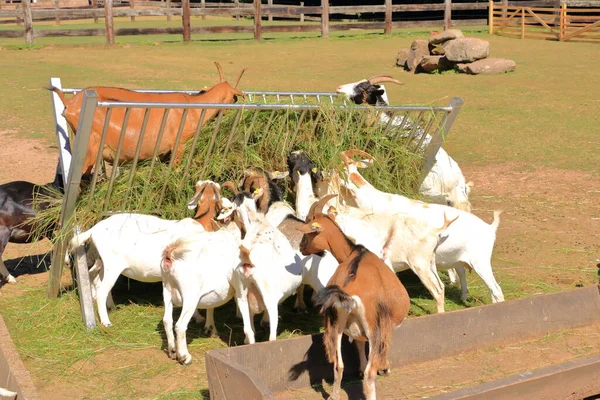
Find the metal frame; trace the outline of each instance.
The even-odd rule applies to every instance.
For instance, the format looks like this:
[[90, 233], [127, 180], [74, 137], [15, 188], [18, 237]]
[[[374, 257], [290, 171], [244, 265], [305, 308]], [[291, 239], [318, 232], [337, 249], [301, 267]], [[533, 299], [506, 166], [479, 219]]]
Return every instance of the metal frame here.
[[[204, 121], [207, 110], [218, 110], [213, 119], [214, 123], [205, 159], [213, 156], [215, 140], [220, 131], [222, 116], [224, 111], [236, 113], [225, 150], [229, 150], [234, 133], [239, 127], [239, 122], [243, 113], [254, 113], [252, 125], [260, 111], [271, 112], [268, 125], [277, 111], [286, 110], [302, 113], [297, 122], [297, 130], [304, 123], [312, 123], [315, 130], [318, 124], [314, 121], [304, 121], [304, 116], [308, 112], [320, 109], [320, 104], [329, 104], [340, 110], [362, 113], [361, 125], [374, 110], [379, 118], [385, 112], [389, 120], [384, 131], [386, 135], [407, 137], [407, 145], [413, 147], [415, 151], [422, 151], [426, 135], [432, 136], [424, 150], [426, 158], [423, 179], [435, 162], [435, 156], [450, 129], [462, 104], [462, 100], [454, 97], [449, 106], [441, 107], [415, 106], [362, 106], [348, 105], [344, 97], [334, 92], [244, 92], [248, 102], [235, 104], [118, 102], [98, 101], [95, 91], [86, 89], [77, 131], [73, 147], [74, 151], [71, 160], [66, 154], [60, 157], [65, 186], [65, 196], [58, 226], [62, 226], [70, 221], [73, 216], [80, 187], [83, 164], [91, 132], [94, 113], [97, 108], [105, 108], [107, 113], [100, 140], [99, 148], [103, 148], [112, 111], [119, 108], [125, 110], [121, 128], [121, 133], [115, 152], [115, 159], [119, 159], [132, 108], [145, 109], [144, 115], [129, 177], [130, 184], [137, 168], [141, 148], [151, 110], [156, 108], [164, 110], [150, 167], [149, 180], [152, 175], [170, 110], [174, 109], [183, 110], [175, 141], [175, 149], [182, 144], [181, 139], [188, 112], [200, 110], [199, 121]], [[96, 326], [91, 298], [88, 294], [89, 286], [84, 252], [76, 257], [78, 277], [84, 320], [88, 327]], [[58, 238], [54, 246], [50, 280], [48, 290], [48, 297], [56, 297], [59, 291], [64, 259], [67, 248], [67, 238]], [[60, 126], [56, 97], [53, 93], [54, 108], [61, 151], [69, 148], [66, 124]], [[98, 151], [90, 188], [95, 190], [102, 161], [102, 152]], [[113, 168], [109, 178], [109, 186], [105, 197], [104, 212], [111, 213], [107, 208], [118, 168]], [[199, 124], [191, 141], [196, 144], [201, 133], [207, 126], [207, 122]], [[195, 150], [191, 150], [182, 180], [187, 179]], [[193, 94], [199, 91], [138, 90], [145, 93], [175, 92]], [[160, 207], [166, 193], [166, 183], [158, 197], [156, 207]], [[173, 150], [167, 167], [172, 171], [176, 152]], [[74, 94], [82, 89], [62, 89], [63, 93]], [[60, 80], [53, 78], [50, 85], [60, 87]], [[120, 212], [135, 210], [119, 209]]]

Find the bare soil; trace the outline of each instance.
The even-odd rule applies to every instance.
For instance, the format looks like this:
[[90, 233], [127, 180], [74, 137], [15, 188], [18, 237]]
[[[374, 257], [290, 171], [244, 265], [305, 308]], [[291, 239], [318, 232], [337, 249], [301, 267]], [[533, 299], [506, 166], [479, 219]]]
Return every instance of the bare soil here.
[[[597, 284], [600, 259], [600, 186], [598, 176], [591, 173], [562, 170], [522, 164], [509, 163], [498, 165], [461, 164], [465, 176], [476, 184], [472, 192], [473, 212], [490, 223], [493, 209], [504, 209], [498, 233], [493, 261], [495, 273], [508, 298], [522, 297], [544, 292], [564, 290], [579, 286]], [[596, 326], [555, 335], [561, 340], [547, 340], [483, 350], [395, 370], [392, 378], [380, 379], [378, 384], [386, 398], [413, 398], [440, 393], [533, 368], [577, 357], [600, 345], [600, 328]], [[63, 377], [49, 378], [53, 371], [45, 371], [45, 377], [32, 376], [43, 399], [94, 398], [101, 396], [94, 388], [118, 386], [124, 383], [110, 381], [110, 374], [90, 373], [144, 364], [145, 368], [164, 362], [165, 354], [159, 348], [126, 352], [108, 349], [88, 364], [82, 363], [79, 368], [90, 370], [89, 381], [74, 385], [66, 385]], [[56, 149], [33, 140], [16, 137], [13, 132], [2, 131], [0, 135], [0, 183], [21, 179], [44, 184], [53, 179], [57, 158]], [[3, 286], [0, 295], [14, 296], [20, 294], [22, 286], [45, 286], [49, 276], [42, 265], [50, 265], [46, 254], [51, 248], [50, 241], [45, 240], [35, 244], [21, 245], [9, 244], [3, 257], [9, 269], [14, 270], [21, 284]], [[204, 362], [199, 358], [190, 368], [168, 368], [163, 372], [153, 374], [151, 386], [145, 379], [127, 382], [152, 398], [153, 390], [187, 387], [192, 380], [205, 379]]]

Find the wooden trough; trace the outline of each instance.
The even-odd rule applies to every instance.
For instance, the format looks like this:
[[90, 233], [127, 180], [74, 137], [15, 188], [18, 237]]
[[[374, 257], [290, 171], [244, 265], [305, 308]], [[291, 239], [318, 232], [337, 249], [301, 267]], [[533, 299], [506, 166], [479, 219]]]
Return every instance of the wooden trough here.
[[17, 400], [39, 400], [40, 398], [29, 373], [26, 369], [13, 343], [10, 335], [2, 317], [0, 315], [0, 387], [17, 393]]
[[[600, 285], [552, 294], [543, 295], [445, 313], [409, 319], [395, 330], [390, 358], [392, 369], [469, 351], [540, 338], [554, 332], [600, 324]], [[314, 386], [333, 381], [333, 367], [326, 361], [320, 333], [308, 336], [209, 351], [205, 358], [211, 399], [275, 399], [278, 392]], [[600, 353], [593, 356], [521, 374], [439, 396], [438, 399], [515, 399], [519, 398], [552, 399], [579, 399], [600, 393]], [[358, 357], [354, 346], [346, 342], [343, 348], [345, 364], [344, 377], [356, 377], [358, 373]]]

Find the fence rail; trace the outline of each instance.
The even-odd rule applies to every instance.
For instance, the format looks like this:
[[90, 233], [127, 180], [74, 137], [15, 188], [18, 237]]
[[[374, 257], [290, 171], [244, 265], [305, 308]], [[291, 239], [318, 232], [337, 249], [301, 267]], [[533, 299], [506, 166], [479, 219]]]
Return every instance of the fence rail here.
[[600, 43], [600, 8], [569, 8], [565, 2], [560, 8], [554, 7], [544, 7], [496, 6], [493, 1], [489, 1], [489, 8], [490, 19], [489, 28], [489, 33], [509, 37], [564, 41], [578, 41], [594, 43]]
[[[30, 5], [31, 0], [24, 0], [15, 8], [0, 8], [0, 18], [10, 18], [12, 22], [24, 25], [25, 30], [0, 30], [0, 37], [11, 38], [25, 37], [27, 44], [32, 44], [35, 37], [85, 36], [107, 36], [107, 43], [114, 44], [114, 36], [148, 34], [184, 34], [184, 41], [190, 40], [189, 34], [224, 33], [253, 33], [256, 40], [260, 39], [262, 33], [283, 32], [301, 32], [320, 31], [323, 38], [327, 38], [330, 31], [343, 31], [353, 29], [365, 29], [382, 30], [386, 34], [391, 34], [392, 29], [418, 27], [434, 27], [447, 29], [452, 26], [471, 25], [487, 25], [488, 19], [452, 19], [452, 12], [485, 10], [488, 6], [486, 2], [460, 3], [453, 4], [451, 0], [434, 4], [392, 4], [392, 0], [381, 0], [382, 5], [329, 6], [328, 0], [321, 0], [321, 6], [304, 6], [302, 1], [299, 6], [277, 5], [271, 0], [265, 5], [256, 0], [251, 4], [241, 4], [237, 1], [227, 6], [216, 5], [204, 2], [191, 4], [189, 0], [178, 2], [141, 1], [133, 0], [118, 3], [113, 0], [96, 1], [92, 0], [92, 5], [74, 8], [41, 8]], [[128, 17], [133, 21], [138, 17], [151, 17], [161, 16], [170, 21], [173, 16], [182, 17], [182, 27], [132, 28], [114, 29], [113, 18], [120, 17]], [[106, 28], [34, 30], [33, 21], [54, 20], [59, 26], [61, 19], [74, 19], [76, 18], [97, 20], [104, 18]], [[241, 18], [252, 18], [255, 26], [239, 25], [191, 27], [190, 17], [225, 16], [231, 17], [237, 21]], [[330, 16], [358, 15], [384, 14], [383, 20], [336, 23], [330, 22]], [[300, 24], [286, 25], [261, 25], [262, 18], [274, 18], [299, 20]], [[414, 13], [440, 12], [440, 16], [424, 20], [415, 20]], [[509, 4], [552, 5], [554, 0], [512, 2]], [[305, 21], [320, 22], [311, 24]]]

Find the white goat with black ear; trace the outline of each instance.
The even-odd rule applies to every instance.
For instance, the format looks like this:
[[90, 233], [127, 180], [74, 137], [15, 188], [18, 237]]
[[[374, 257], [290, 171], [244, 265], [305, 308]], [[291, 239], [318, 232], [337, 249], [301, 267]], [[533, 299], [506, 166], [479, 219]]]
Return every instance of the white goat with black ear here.
[[426, 203], [410, 199], [400, 195], [382, 192], [373, 187], [358, 171], [357, 166], [366, 165], [365, 161], [357, 162], [350, 158], [357, 153], [372, 160], [372, 156], [362, 150], [349, 150], [340, 154], [345, 164], [348, 177], [347, 188], [353, 193], [360, 208], [369, 213], [408, 213], [415, 218], [430, 222], [433, 227], [440, 226], [445, 214], [460, 216], [445, 232], [448, 237], [435, 249], [437, 268], [457, 268], [461, 282], [461, 299], [466, 300], [466, 280], [464, 268], [469, 268], [475, 271], [489, 288], [491, 292], [493, 302], [499, 302], [504, 301], [503, 293], [494, 276], [491, 263], [491, 258], [501, 211], [494, 211], [494, 218], [492, 224], [487, 224], [478, 217], [470, 213], [443, 205]]
[[[435, 157], [435, 162], [432, 168], [425, 178], [418, 191], [431, 202], [447, 205], [469, 212], [471, 211], [471, 205], [468, 199], [472, 182], [467, 183], [458, 164], [448, 155], [444, 149], [440, 148]], [[337, 92], [345, 95], [356, 104], [366, 104], [374, 106], [385, 106], [389, 105], [385, 88], [380, 83], [386, 82], [402, 84], [390, 76], [380, 75], [368, 79], [342, 85], [337, 88]], [[432, 138], [418, 126], [415, 138], [420, 145], [420, 150], [424, 150]], [[413, 121], [405, 120], [406, 116], [394, 116], [391, 122], [393, 126], [402, 126], [406, 128], [412, 127]], [[390, 121], [390, 116], [384, 112], [379, 115], [380, 123], [387, 125]]]

